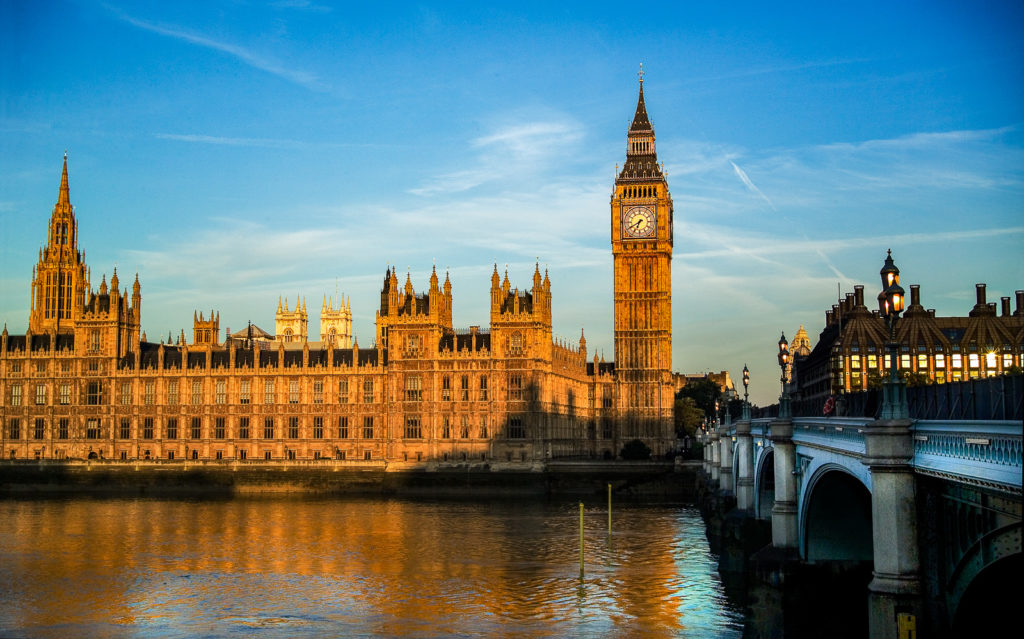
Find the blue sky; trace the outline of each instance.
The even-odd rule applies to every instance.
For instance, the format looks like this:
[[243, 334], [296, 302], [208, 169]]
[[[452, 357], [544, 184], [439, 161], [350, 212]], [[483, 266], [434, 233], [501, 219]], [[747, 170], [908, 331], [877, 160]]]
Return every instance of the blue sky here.
[[307, 297], [314, 337], [321, 296], [339, 291], [351, 298], [359, 343], [370, 345], [381, 278], [389, 263], [410, 271], [416, 290], [425, 290], [432, 265], [451, 269], [455, 325], [487, 324], [489, 275], [496, 261], [517, 286], [528, 287], [535, 260], [551, 271], [554, 332], [574, 341], [585, 327], [589, 347], [612, 359], [612, 301], [609, 200], [615, 165], [624, 162], [626, 128], [635, 108], [638, 64], [644, 63], [646, 99], [676, 207], [673, 271], [674, 368], [688, 372], [752, 369], [752, 400], [769, 404], [778, 393], [775, 341], [804, 323], [814, 341], [838, 292], [863, 283], [873, 299], [885, 250], [890, 247], [907, 283], [921, 283], [923, 303], [943, 315], [966, 313], [973, 303], [975, 282], [987, 282], [991, 301], [1024, 287], [1024, 54], [1024, 6], [1019, 2], [806, 3], [781, 9], [770, 3], [665, 3], [631, 7], [616, 3], [516, 3], [509, 6], [235, 1], [178, 3], [0, 1], [0, 318], [15, 333], [27, 326], [30, 277], [57, 193], [62, 153], [68, 150], [71, 193], [94, 286], [117, 265], [123, 282], [138, 271], [143, 290], [143, 328], [151, 340], [190, 327], [193, 310], [219, 309], [222, 327], [242, 328], [249, 319], [271, 331], [278, 295]]

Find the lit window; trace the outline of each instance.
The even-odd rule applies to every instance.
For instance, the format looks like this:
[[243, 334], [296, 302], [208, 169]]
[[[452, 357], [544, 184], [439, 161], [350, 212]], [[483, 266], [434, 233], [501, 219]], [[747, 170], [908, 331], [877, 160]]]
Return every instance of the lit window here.
[[155, 404], [155, 381], [146, 381], [144, 388], [144, 401], [146, 405], [151, 405]]
[[442, 388], [441, 397], [442, 401], [450, 401], [451, 397], [451, 389], [450, 378], [447, 374], [442, 377]]
[[299, 384], [298, 380], [289, 380], [289, 404], [295, 404], [299, 403]]
[[215, 387], [215, 400], [217, 404], [226, 404], [226, 380], [217, 380]]
[[275, 388], [273, 380], [267, 380], [264, 384], [264, 404], [273, 404], [274, 402]]
[[417, 439], [421, 438], [421, 430], [419, 416], [407, 416], [405, 422], [405, 438]]
[[168, 397], [167, 401], [168, 405], [174, 405], [178, 404], [179, 390], [178, 380], [171, 380], [168, 385]]
[[970, 353], [968, 357], [969, 357], [969, 364], [970, 368], [978, 368], [980, 364], [980, 359], [977, 353]]
[[35, 405], [46, 405], [46, 384], [36, 384], [36, 389]]
[[941, 353], [937, 353], [934, 357], [934, 365], [936, 369], [941, 369], [945, 368], [945, 355]]
[[120, 403], [123, 405], [130, 405], [131, 403], [132, 388], [130, 383], [122, 383], [120, 388], [121, 394]]
[[251, 380], [244, 380], [240, 382], [239, 404], [246, 405], [250, 403], [251, 389]]
[[422, 397], [421, 382], [421, 378], [417, 375], [411, 375], [406, 377], [405, 381], [406, 401], [420, 401]]
[[958, 353], [951, 354], [951, 368], [958, 369], [962, 368], [962, 355]]
[[200, 405], [202, 397], [202, 382], [197, 380], [192, 382], [192, 405]]
[[994, 369], [997, 365], [997, 360], [995, 352], [987, 352], [986, 357], [985, 366], [990, 369]]
[[522, 378], [521, 374], [511, 374], [509, 377], [509, 400], [522, 400]]

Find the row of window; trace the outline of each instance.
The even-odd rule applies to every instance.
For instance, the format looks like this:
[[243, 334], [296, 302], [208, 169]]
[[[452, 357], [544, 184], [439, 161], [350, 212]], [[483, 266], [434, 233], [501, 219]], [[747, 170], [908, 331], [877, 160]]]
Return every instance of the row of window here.
[[[996, 370], [1001, 362], [1003, 370], [1014, 366], [1014, 358], [1012, 354], [1008, 353], [999, 354], [991, 352], [984, 354], [971, 353], [966, 356], [967, 367], [973, 369], [980, 369], [983, 362], [985, 368], [989, 370]], [[878, 369], [881, 361], [888, 367], [891, 362], [891, 356], [887, 354], [881, 356], [870, 354], [863, 356], [854, 354], [849, 356], [850, 370], [861, 370], [862, 364], [868, 369]], [[954, 353], [948, 356], [942, 353], [938, 353], [931, 357], [934, 370], [947, 368], [956, 369], [964, 369], [965, 356], [959, 353]], [[917, 371], [929, 371], [929, 355], [919, 353], [916, 357]], [[900, 357], [900, 368], [904, 370], [911, 369], [912, 355], [904, 353]], [[842, 368], [842, 358], [835, 358], [836, 368]]]
[[[337, 403], [346, 404], [361, 398], [364, 403], [374, 403], [374, 379], [365, 379], [350, 392], [349, 380], [339, 380], [337, 388]], [[405, 378], [405, 401], [422, 401], [422, 378], [418, 375], [410, 375]], [[116, 390], [115, 402], [124, 405], [133, 405], [135, 401], [133, 382], [114, 383]], [[87, 405], [103, 405], [103, 383], [99, 381], [86, 382], [85, 401]], [[244, 405], [255, 403], [254, 386], [252, 380], [240, 380], [238, 392], [238, 403]], [[266, 380], [261, 383], [263, 404], [275, 404], [278, 395], [276, 380]], [[523, 378], [522, 374], [511, 374], [509, 378], [509, 400], [522, 400]], [[73, 397], [73, 386], [71, 382], [58, 383], [56, 404], [71, 405]], [[149, 380], [142, 383], [142, 405], [156, 405], [156, 380]], [[189, 386], [190, 394], [188, 398], [192, 405], [204, 405], [203, 380], [193, 380]], [[288, 380], [286, 388], [287, 403], [298, 405], [301, 401], [300, 380]], [[214, 404], [224, 404], [228, 403], [227, 379], [214, 380]], [[179, 380], [168, 380], [167, 385], [167, 405], [178, 405], [181, 401], [181, 392]], [[471, 401], [471, 385], [469, 375], [462, 375], [459, 381], [458, 398], [462, 401]], [[47, 405], [48, 384], [40, 382], [34, 385], [34, 404]], [[325, 392], [324, 381], [313, 381], [312, 394], [312, 404], [325, 404]], [[9, 393], [9, 406], [20, 406], [23, 402], [23, 388], [21, 384], [12, 384]], [[488, 377], [480, 376], [477, 382], [477, 400], [484, 401], [489, 400]], [[451, 376], [446, 375], [442, 377], [441, 401], [451, 401], [453, 397]]]
[[[257, 430], [249, 417], [240, 417], [237, 421], [237, 433], [230, 433], [227, 417], [215, 417], [206, 435], [213, 439], [237, 438], [242, 439], [256, 438], [260, 431], [263, 439], [285, 438], [297, 440], [300, 436], [300, 419], [294, 416], [279, 423], [272, 417], [265, 417], [262, 422], [262, 431]], [[183, 428], [179, 428], [179, 418], [167, 418], [164, 422], [163, 439], [176, 439], [180, 438], [204, 439], [203, 417], [193, 417], [181, 420]], [[365, 439], [374, 438], [374, 416], [363, 416], [361, 429], [355, 428], [349, 429], [349, 417], [338, 417], [335, 424], [338, 439], [361, 436]], [[148, 417], [140, 420], [137, 438], [142, 439], [156, 439], [161, 438], [156, 428], [157, 419]], [[44, 440], [46, 421], [43, 417], [25, 421], [32, 424], [32, 430], [25, 430], [25, 437]], [[117, 439], [133, 439], [131, 418], [121, 418], [117, 423], [115, 434]], [[332, 436], [325, 428], [324, 416], [313, 417], [311, 438], [321, 439]], [[8, 439], [22, 439], [22, 419], [12, 417], [8, 422]], [[69, 439], [71, 435], [70, 428], [70, 418], [58, 418], [55, 439]], [[100, 420], [88, 418], [85, 429], [85, 439], [100, 439]]]
[[[237, 417], [236, 433], [229, 432], [228, 417], [214, 417], [205, 435], [211, 439], [256, 438], [261, 432], [263, 439], [285, 438], [297, 440], [300, 436], [300, 417], [292, 416], [280, 423], [272, 417], [262, 418], [262, 430], [257, 430], [249, 417]], [[312, 423], [311, 439], [322, 439], [333, 436], [339, 439], [347, 439], [351, 437], [374, 438], [374, 416], [364, 416], [360, 427], [353, 425], [350, 429], [350, 419], [346, 416], [337, 417], [334, 423], [334, 433], [329, 433], [323, 416], [315, 416]], [[163, 439], [176, 439], [180, 438], [204, 439], [203, 417], [181, 419], [182, 428], [177, 417], [164, 419]], [[133, 433], [132, 418], [119, 418], [115, 434], [117, 439], [137, 439], [150, 440], [160, 438], [156, 418], [146, 417], [138, 421], [138, 432]], [[448, 415], [442, 418], [441, 439], [471, 438], [471, 424], [469, 415], [462, 415], [457, 429]], [[404, 438], [421, 439], [423, 435], [420, 416], [410, 414], [405, 421]], [[31, 428], [26, 427], [25, 438], [45, 439], [46, 421], [43, 417], [25, 421]], [[520, 417], [510, 417], [508, 438], [525, 438], [525, 431]], [[69, 418], [58, 418], [54, 439], [69, 439], [71, 435]], [[22, 439], [22, 419], [12, 417], [8, 422], [8, 438], [13, 440]], [[101, 439], [100, 420], [87, 419], [85, 431], [85, 439]], [[486, 438], [490, 436], [487, 416], [481, 416], [476, 436]]]
[[[103, 405], [103, 383], [99, 381], [86, 382], [85, 401], [87, 405]], [[117, 387], [118, 391], [115, 400], [122, 405], [134, 404], [133, 387], [132, 382], [122, 382]], [[167, 384], [167, 405], [177, 405], [181, 402], [179, 380], [169, 380]], [[243, 379], [239, 384], [239, 403], [245, 405], [253, 403], [252, 381]], [[145, 381], [143, 385], [142, 404], [147, 405], [156, 405], [156, 381]], [[72, 402], [72, 382], [58, 384], [57, 404], [69, 406]], [[266, 380], [263, 384], [263, 404], [276, 404], [276, 380]], [[214, 400], [216, 404], [227, 404], [227, 380], [216, 380], [214, 384]], [[190, 390], [190, 404], [203, 405], [203, 381], [192, 380]], [[301, 398], [299, 380], [289, 380], [287, 387], [287, 401], [291, 404], [299, 404]], [[21, 384], [12, 384], [9, 393], [9, 406], [21, 406], [23, 401], [23, 389]], [[34, 401], [36, 405], [46, 405], [48, 389], [47, 383], [36, 383], [34, 387]], [[362, 385], [362, 399], [364, 403], [374, 403], [374, 381], [366, 378]], [[359, 397], [359, 395], [350, 396], [348, 380], [341, 380], [338, 384], [338, 403], [349, 403], [350, 397]], [[312, 403], [324, 404], [324, 382], [314, 381]]]

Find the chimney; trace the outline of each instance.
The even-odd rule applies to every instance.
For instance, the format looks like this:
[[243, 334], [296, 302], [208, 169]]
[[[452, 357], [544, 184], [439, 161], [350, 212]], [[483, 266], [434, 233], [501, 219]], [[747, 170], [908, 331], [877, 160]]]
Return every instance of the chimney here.
[[976, 304], [980, 307], [986, 307], [986, 285], [983, 283], [976, 284], [977, 298]]
[[844, 302], [845, 306], [844, 307], [844, 311], [848, 312], [852, 310], [854, 306], [854, 293], [847, 293]]
[[1016, 302], [1016, 310], [1014, 315], [1019, 316], [1024, 316], [1024, 290], [1015, 290]]
[[910, 284], [911, 298], [911, 306], [920, 306], [920, 285], [914, 284]]
[[855, 306], [859, 307], [864, 306], [864, 285], [855, 285], [854, 289], [855, 291], [854, 296], [854, 300]]
[[1004, 295], [1001, 299], [1001, 316], [1005, 317], [1009, 317], [1011, 314], [1010, 297]]

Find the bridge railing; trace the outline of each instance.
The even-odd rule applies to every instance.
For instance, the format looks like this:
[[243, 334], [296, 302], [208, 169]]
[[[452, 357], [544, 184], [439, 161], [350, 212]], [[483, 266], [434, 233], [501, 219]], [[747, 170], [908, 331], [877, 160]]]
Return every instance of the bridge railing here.
[[[914, 419], [939, 420], [1024, 420], [1024, 374], [987, 377], [958, 382], [909, 387], [907, 393], [909, 416]], [[837, 416], [879, 418], [882, 398], [879, 388], [837, 395], [833, 414]], [[827, 398], [823, 397], [802, 399], [795, 397], [791, 402], [793, 416], [810, 417], [823, 416]], [[774, 417], [778, 415], [778, 404], [763, 407], [756, 407], [751, 410], [756, 417]]]
[[821, 448], [828, 448], [854, 455], [863, 455], [865, 451], [864, 429], [872, 423], [872, 419], [845, 417], [847, 418], [793, 418], [793, 440], [796, 444]]
[[[1024, 439], [1021, 422], [1013, 420], [915, 420], [912, 429], [914, 440], [914, 456], [911, 463], [918, 472], [951, 480], [1019, 492], [1022, 486]], [[859, 464], [866, 452], [865, 434], [876, 420], [863, 417], [798, 417], [793, 419], [793, 442], [804, 448], [828, 450], [854, 458]], [[769, 446], [771, 418], [759, 418], [751, 421], [751, 434], [756, 446]], [[735, 436], [735, 427], [727, 435]]]
[[1019, 493], [1022, 483], [1022, 429], [1020, 421], [978, 421], [970, 422], [942, 420], [916, 421], [914, 428], [915, 451], [914, 466], [921, 472], [942, 477], [969, 481], [1003, 489], [1014, 489]]

